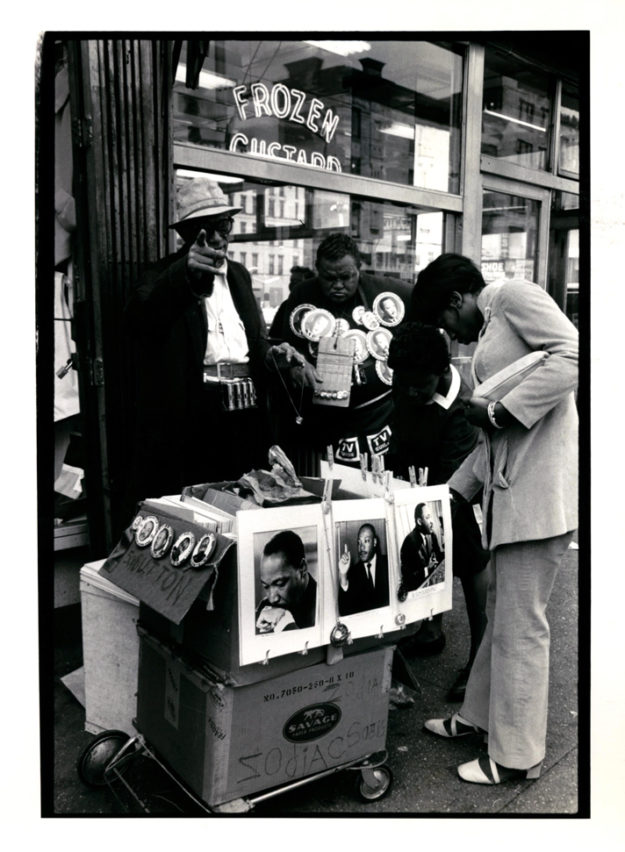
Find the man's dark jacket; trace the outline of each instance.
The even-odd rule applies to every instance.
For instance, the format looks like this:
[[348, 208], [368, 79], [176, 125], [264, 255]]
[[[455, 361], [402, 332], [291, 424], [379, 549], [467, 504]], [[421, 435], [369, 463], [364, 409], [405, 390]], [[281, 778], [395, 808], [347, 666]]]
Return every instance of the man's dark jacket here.
[[[211, 456], [220, 451], [211, 440], [211, 429], [223, 415], [215, 405], [215, 419], [202, 417], [203, 363], [207, 339], [207, 320], [203, 300], [193, 294], [186, 276], [187, 247], [160, 261], [148, 270], [131, 295], [125, 310], [125, 329], [136, 345], [135, 362], [136, 387], [133, 407], [136, 421], [130, 492], [133, 500], [179, 492], [185, 485], [205, 481], [204, 476], [210, 476]], [[227, 280], [234, 303], [245, 328], [249, 346], [250, 370], [261, 395], [266, 385], [264, 358], [268, 346], [265, 323], [253, 292], [249, 273], [241, 264], [228, 259]]]
[[376, 559], [375, 582], [373, 592], [368, 579], [365, 564], [360, 561], [350, 566], [347, 574], [348, 586], [347, 592], [339, 586], [339, 595], [338, 600], [339, 614], [344, 616], [389, 605], [389, 585], [387, 557], [378, 554]]
[[[304, 425], [296, 429], [294, 434], [282, 434], [280, 438], [288, 448], [305, 445], [324, 450], [327, 445], [345, 437], [359, 436], [362, 451], [371, 451], [363, 441], [365, 435], [374, 433], [389, 422], [392, 412], [391, 388], [380, 380], [376, 372], [376, 361], [371, 356], [362, 366], [366, 381], [359, 385], [352, 385], [349, 409], [312, 405], [312, 395], [307, 391], [303, 396], [297, 391], [291, 389], [291, 394], [304, 415]], [[371, 311], [376, 297], [382, 292], [389, 291], [398, 295], [407, 309], [413, 285], [396, 279], [360, 273], [358, 288], [353, 297], [344, 303], [335, 303], [325, 298], [317, 277], [306, 280], [297, 285], [287, 299], [279, 308], [271, 325], [270, 334], [272, 338], [288, 341], [313, 362], [308, 341], [293, 334], [289, 321], [292, 312], [298, 305], [307, 304], [328, 310], [335, 316], [347, 319], [351, 328], [358, 328], [367, 334], [367, 329], [353, 321], [352, 312], [357, 305]], [[274, 397], [282, 426], [293, 422], [292, 406], [285, 402], [285, 389], [276, 383]], [[381, 401], [361, 409], [356, 407], [382, 396]]]

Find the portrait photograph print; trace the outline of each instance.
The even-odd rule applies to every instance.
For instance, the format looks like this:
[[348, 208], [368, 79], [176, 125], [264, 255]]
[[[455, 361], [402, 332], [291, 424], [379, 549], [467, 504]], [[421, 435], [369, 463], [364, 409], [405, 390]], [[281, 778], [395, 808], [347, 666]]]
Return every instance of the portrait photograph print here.
[[353, 639], [376, 634], [396, 629], [394, 618], [397, 609], [391, 606], [391, 590], [397, 586], [394, 569], [389, 564], [389, 543], [386, 501], [380, 498], [340, 501], [332, 503], [332, 512], [334, 557], [332, 590], [334, 599], [327, 604], [326, 611], [330, 616], [333, 606], [339, 620], [347, 626]]
[[238, 564], [240, 664], [245, 665], [318, 646], [323, 643], [321, 624], [322, 584], [322, 546], [320, 505], [269, 509], [259, 512], [241, 512], [237, 514], [238, 536]]
[[427, 617], [451, 608], [452, 596], [452, 537], [449, 493], [446, 486], [432, 486], [412, 488], [397, 492], [394, 504], [397, 554], [399, 569], [399, 583], [394, 592], [399, 602], [400, 611], [405, 615], [408, 622]]

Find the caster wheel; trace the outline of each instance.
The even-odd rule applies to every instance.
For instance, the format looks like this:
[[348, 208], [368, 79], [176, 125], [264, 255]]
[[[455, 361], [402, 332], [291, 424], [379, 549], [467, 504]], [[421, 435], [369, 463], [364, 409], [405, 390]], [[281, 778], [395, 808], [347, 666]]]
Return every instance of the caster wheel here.
[[361, 770], [361, 774], [357, 781], [357, 792], [360, 798], [364, 801], [375, 801], [380, 799], [387, 795], [391, 788], [393, 780], [392, 772], [388, 766], [383, 764], [374, 768]]
[[77, 763], [77, 772], [82, 782], [91, 787], [100, 787], [106, 785], [105, 770], [108, 765], [130, 738], [125, 732], [114, 730], [109, 730], [101, 733], [88, 745], [82, 753]]

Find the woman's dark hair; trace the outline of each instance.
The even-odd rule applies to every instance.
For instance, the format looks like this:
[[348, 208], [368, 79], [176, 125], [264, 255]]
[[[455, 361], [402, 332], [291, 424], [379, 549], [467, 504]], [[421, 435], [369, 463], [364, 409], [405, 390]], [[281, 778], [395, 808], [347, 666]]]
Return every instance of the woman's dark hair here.
[[271, 540], [266, 543], [263, 552], [263, 556], [269, 556], [280, 552], [284, 557], [285, 563], [294, 568], [299, 568], [302, 562], [305, 558], [305, 552], [302, 540], [293, 530], [286, 530], [276, 534]]
[[456, 291], [462, 294], [479, 292], [486, 284], [477, 266], [467, 257], [452, 253], [446, 253], [439, 256], [419, 273], [412, 294], [407, 319], [435, 324], [442, 311], [449, 305], [451, 293]]
[[348, 254], [353, 257], [357, 267], [360, 267], [361, 262], [359, 249], [355, 241], [346, 234], [338, 233], [330, 235], [323, 240], [318, 247], [316, 256], [317, 262], [322, 259], [333, 261], [339, 260]]
[[389, 367], [394, 370], [409, 371], [423, 375], [444, 375], [450, 364], [450, 357], [446, 340], [443, 334], [436, 327], [413, 321], [405, 322], [398, 326], [391, 340], [387, 362]]

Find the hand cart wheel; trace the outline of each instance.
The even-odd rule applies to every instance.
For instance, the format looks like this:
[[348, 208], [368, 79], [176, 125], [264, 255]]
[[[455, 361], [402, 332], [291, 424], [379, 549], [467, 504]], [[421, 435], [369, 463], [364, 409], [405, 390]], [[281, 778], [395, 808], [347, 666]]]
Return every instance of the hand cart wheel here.
[[127, 733], [117, 730], [107, 730], [97, 735], [81, 754], [77, 763], [77, 772], [82, 782], [91, 787], [101, 787], [106, 785], [106, 769], [122, 748], [131, 739]]
[[360, 770], [360, 775], [357, 779], [356, 792], [362, 800], [367, 802], [381, 799], [388, 794], [391, 788], [393, 780], [393, 776], [389, 767], [385, 763], [373, 768], [364, 768]]

